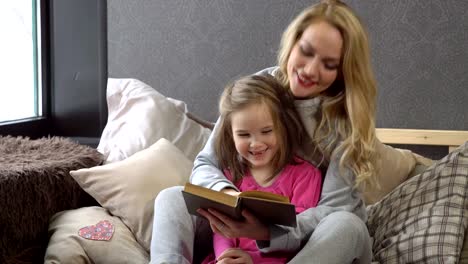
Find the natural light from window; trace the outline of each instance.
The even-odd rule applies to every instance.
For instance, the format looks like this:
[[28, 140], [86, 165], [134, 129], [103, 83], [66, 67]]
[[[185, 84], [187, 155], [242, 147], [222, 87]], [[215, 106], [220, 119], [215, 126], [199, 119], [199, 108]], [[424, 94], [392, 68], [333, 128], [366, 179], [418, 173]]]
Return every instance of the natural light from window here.
[[40, 43], [36, 40], [36, 36], [40, 36], [40, 26], [35, 26], [40, 24], [35, 4], [36, 1], [22, 1], [2, 1], [0, 4], [0, 31], [2, 35], [2, 41], [0, 41], [0, 78], [1, 82], [0, 89], [0, 122], [40, 116], [41, 115], [39, 102], [41, 102], [40, 96], [40, 91], [41, 75], [38, 71], [40, 63]]

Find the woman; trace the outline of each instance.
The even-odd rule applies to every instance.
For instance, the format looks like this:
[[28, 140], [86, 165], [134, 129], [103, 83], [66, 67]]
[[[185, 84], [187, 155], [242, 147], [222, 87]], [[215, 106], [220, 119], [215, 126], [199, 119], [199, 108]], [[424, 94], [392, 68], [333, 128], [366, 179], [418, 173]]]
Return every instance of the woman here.
[[[212, 210], [199, 211], [209, 222], [200, 217], [190, 217], [182, 200], [179, 188], [168, 189], [160, 193], [155, 202], [154, 228], [151, 249], [151, 263], [191, 263], [195, 246], [195, 253], [203, 255], [196, 246], [209, 247], [198, 243], [210, 238], [209, 228], [226, 237], [246, 237], [257, 240], [257, 245], [261, 252], [290, 251], [301, 250], [289, 263], [370, 263], [372, 254], [370, 238], [365, 224], [366, 214], [361, 191], [375, 186], [376, 162], [378, 155], [375, 150], [377, 143], [374, 124], [376, 87], [371, 67], [367, 35], [360, 21], [349, 7], [338, 1], [324, 1], [306, 9], [294, 19], [283, 34], [278, 59], [278, 67], [266, 69], [256, 74], [269, 74], [281, 81], [285, 88], [290, 89], [296, 99], [295, 104], [308, 135], [308, 142], [302, 148], [302, 156], [326, 171], [321, 197], [317, 207], [308, 209], [297, 216], [298, 226], [294, 228], [274, 225], [266, 226], [248, 212], [244, 212], [245, 222], [235, 221]], [[213, 152], [213, 133], [202, 152], [197, 156], [191, 178], [195, 184], [236, 195], [237, 189], [221, 172]], [[235, 263], [236, 257], [227, 255], [218, 263]]]

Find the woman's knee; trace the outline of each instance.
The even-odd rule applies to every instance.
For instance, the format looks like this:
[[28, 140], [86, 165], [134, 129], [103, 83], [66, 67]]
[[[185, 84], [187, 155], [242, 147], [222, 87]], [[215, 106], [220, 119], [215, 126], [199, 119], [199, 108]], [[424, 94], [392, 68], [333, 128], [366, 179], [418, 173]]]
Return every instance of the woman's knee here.
[[364, 221], [354, 214], [346, 211], [339, 211], [330, 214], [323, 218], [316, 227], [311, 236], [302, 249], [291, 263], [325, 263], [349, 263], [355, 260], [359, 263], [370, 263], [372, 253], [371, 246], [371, 241]]
[[327, 227], [335, 230], [340, 233], [341, 236], [359, 240], [362, 243], [368, 242], [370, 239], [367, 227], [364, 221], [353, 213], [346, 211], [339, 211], [330, 214], [322, 220]]
[[185, 204], [183, 201], [182, 191], [183, 187], [181, 186], [174, 186], [162, 190], [159, 192], [155, 199], [154, 206], [154, 210], [156, 211], [158, 207], [162, 207], [166, 208], [168, 206], [181, 205], [185, 206]]

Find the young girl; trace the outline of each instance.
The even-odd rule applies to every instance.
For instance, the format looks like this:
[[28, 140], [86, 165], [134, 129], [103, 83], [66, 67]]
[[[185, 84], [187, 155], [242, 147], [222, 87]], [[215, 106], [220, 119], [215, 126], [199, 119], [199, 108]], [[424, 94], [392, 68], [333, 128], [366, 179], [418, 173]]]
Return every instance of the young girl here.
[[[320, 171], [309, 163], [294, 155], [302, 137], [302, 125], [295, 109], [292, 95], [282, 87], [280, 83], [270, 76], [249, 76], [240, 79], [227, 87], [222, 94], [219, 106], [220, 110], [220, 121], [215, 136], [214, 149], [220, 166], [224, 171], [225, 176], [241, 191], [250, 190], [260, 190], [279, 194], [288, 197], [292, 203], [296, 205], [296, 213], [300, 213], [309, 208], [316, 206], [319, 200], [321, 184], [321, 176]], [[254, 240], [246, 238], [227, 238], [220, 234], [214, 233], [213, 241], [214, 253], [207, 257], [203, 263], [212, 263], [226, 259], [257, 263], [284, 263], [295, 254], [285, 252], [274, 254], [261, 254], [258, 250]]]

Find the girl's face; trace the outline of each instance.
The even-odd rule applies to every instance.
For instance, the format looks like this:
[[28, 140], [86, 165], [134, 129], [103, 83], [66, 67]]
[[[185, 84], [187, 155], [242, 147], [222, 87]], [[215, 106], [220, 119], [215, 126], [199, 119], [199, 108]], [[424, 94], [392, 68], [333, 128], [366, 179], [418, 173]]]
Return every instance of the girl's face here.
[[330, 87], [332, 83], [336, 80], [340, 66], [343, 42], [343, 39], [338, 29], [324, 21], [318, 21], [308, 26], [293, 47], [290, 54], [287, 64], [287, 73], [291, 90], [294, 96], [302, 99], [315, 97]]
[[272, 117], [268, 108], [263, 102], [259, 104], [253, 104], [231, 114], [231, 124], [234, 142], [237, 151], [249, 164], [251, 169], [262, 169], [272, 165], [272, 161], [278, 150], [278, 137], [277, 132], [275, 129]]

